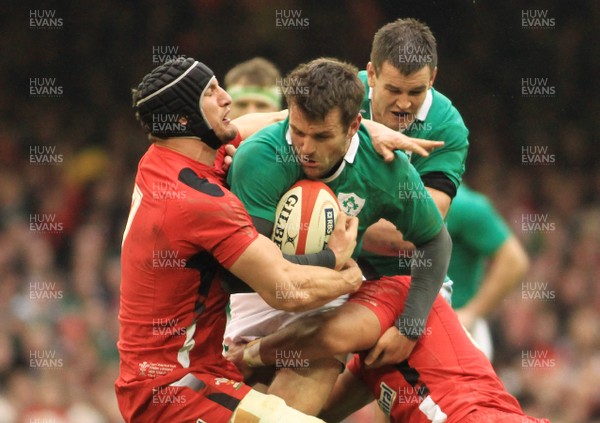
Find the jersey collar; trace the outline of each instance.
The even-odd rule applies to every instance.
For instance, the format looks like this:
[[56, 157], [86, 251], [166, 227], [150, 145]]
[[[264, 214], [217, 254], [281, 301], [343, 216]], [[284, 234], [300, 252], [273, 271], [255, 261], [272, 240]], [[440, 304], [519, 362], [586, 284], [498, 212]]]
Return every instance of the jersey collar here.
[[432, 89], [429, 89], [427, 92], [426, 97], [422, 105], [417, 113], [415, 117], [415, 119], [420, 121], [423, 122], [426, 120], [427, 116], [432, 105], [433, 98]]
[[[337, 178], [342, 172], [345, 167], [346, 163], [353, 164], [357, 154], [360, 143], [359, 133], [357, 131], [352, 138], [348, 149], [344, 157], [344, 160], [334, 174], [329, 177], [321, 180], [324, 182], [330, 182]], [[292, 141], [289, 126], [286, 132], [286, 140], [288, 145], [292, 145]]]

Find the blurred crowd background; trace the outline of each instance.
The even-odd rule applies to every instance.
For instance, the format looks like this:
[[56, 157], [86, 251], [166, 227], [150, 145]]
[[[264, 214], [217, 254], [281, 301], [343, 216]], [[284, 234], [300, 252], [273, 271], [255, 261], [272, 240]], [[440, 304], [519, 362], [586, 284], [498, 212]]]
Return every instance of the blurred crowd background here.
[[[0, 194], [0, 422], [121, 422], [113, 389], [118, 370], [117, 341], [121, 235], [127, 218], [137, 163], [148, 145], [130, 110], [130, 89], [167, 54], [192, 56], [208, 64], [221, 80], [228, 68], [257, 55], [270, 59], [285, 73], [298, 64], [323, 55], [338, 57], [364, 69], [373, 35], [380, 26], [399, 17], [414, 17], [427, 22], [438, 39], [439, 69], [436, 88], [450, 98], [460, 111], [472, 135], [465, 181], [490, 197], [531, 254], [532, 266], [528, 276], [491, 318], [496, 350], [494, 365], [509, 391], [517, 397], [528, 414], [561, 423], [600, 422], [600, 200], [600, 150], [595, 143], [600, 132], [599, 45], [600, 3], [594, 0], [563, 2], [556, 0], [526, 2], [440, 1], [421, 2], [352, 0], [324, 2], [257, 0], [224, 0], [138, 1], [96, 0], [73, 2], [6, 2], [0, 13]], [[283, 28], [276, 25], [276, 14], [292, 10], [306, 21], [301, 27]], [[523, 11], [537, 10], [553, 20], [534, 26], [523, 25]], [[522, 89], [527, 78], [537, 78], [546, 95], [525, 96]], [[545, 225], [526, 225], [533, 217]], [[535, 151], [535, 162], [524, 157]]]

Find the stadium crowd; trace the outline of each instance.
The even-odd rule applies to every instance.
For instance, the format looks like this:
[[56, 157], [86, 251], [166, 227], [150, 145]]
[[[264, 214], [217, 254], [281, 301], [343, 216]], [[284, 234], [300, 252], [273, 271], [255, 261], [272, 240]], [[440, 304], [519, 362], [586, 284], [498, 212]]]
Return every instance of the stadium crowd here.
[[[233, 16], [230, 1], [157, 2], [153, 9], [111, 0], [68, 5], [62, 1], [52, 8], [25, 1], [12, 16], [1, 15], [0, 22], [10, 36], [0, 38], [0, 243], [0, 423], [44, 421], [65, 422], [121, 422], [113, 387], [119, 370], [117, 349], [121, 237], [129, 209], [136, 164], [148, 145], [131, 112], [129, 90], [170, 45], [172, 54], [188, 54], [213, 64], [220, 80], [229, 66], [260, 53], [287, 71], [299, 63], [326, 53], [365, 66], [372, 32], [383, 23], [402, 15], [426, 19], [439, 40], [443, 76], [435, 82], [458, 104], [472, 134], [465, 181], [491, 198], [529, 252], [532, 267], [525, 279], [491, 318], [495, 348], [494, 366], [509, 391], [517, 397], [526, 413], [548, 417], [554, 423], [600, 422], [600, 283], [600, 185], [599, 150], [592, 145], [594, 134], [600, 132], [600, 104], [594, 70], [598, 70], [598, 42], [593, 42], [592, 25], [600, 21], [600, 7], [594, 1], [582, 1], [578, 10], [549, 0], [535, 7], [555, 19], [551, 28], [523, 28], [521, 6], [515, 0], [496, 5], [462, 4], [443, 14], [437, 6], [399, 7], [388, 2], [345, 1], [339, 10], [321, 1], [320, 9], [296, 0], [285, 7], [308, 17], [308, 28], [277, 28], [274, 17], [280, 3], [240, 1]], [[29, 12], [40, 9], [53, 10], [62, 20], [58, 28], [31, 28]], [[523, 88], [531, 77], [546, 78], [544, 95], [525, 96]], [[222, 31], [224, 24], [232, 28], [224, 37], [207, 38]], [[355, 31], [356, 41], [350, 44], [344, 31]], [[45, 86], [47, 93], [37, 94], [33, 86]]]

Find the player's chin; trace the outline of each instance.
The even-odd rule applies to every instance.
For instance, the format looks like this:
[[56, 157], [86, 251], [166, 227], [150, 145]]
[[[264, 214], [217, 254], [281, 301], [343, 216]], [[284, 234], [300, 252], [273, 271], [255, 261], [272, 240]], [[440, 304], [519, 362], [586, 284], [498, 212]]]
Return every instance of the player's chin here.
[[303, 171], [307, 179], [316, 180], [321, 179], [323, 174], [321, 170], [316, 167], [309, 167], [303, 166]]
[[237, 135], [237, 128], [232, 125], [227, 125], [226, 127], [222, 128], [219, 132], [218, 137], [221, 141], [224, 145], [225, 144], [233, 140]]

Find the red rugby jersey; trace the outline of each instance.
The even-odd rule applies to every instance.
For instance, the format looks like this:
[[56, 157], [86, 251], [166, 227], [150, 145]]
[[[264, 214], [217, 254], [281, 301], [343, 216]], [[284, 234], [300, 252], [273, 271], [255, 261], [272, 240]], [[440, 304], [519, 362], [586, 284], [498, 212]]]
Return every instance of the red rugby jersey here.
[[222, 357], [222, 341], [226, 319], [225, 309], [228, 298], [215, 274], [221, 265], [228, 269], [258, 235], [240, 201], [224, 187], [223, 173], [213, 167], [209, 167], [165, 147], [152, 145], [140, 161], [136, 177], [131, 209], [122, 244], [122, 273], [119, 321], [120, 333], [118, 344], [120, 355], [120, 372], [117, 387], [133, 382], [160, 378], [162, 383], [170, 383], [190, 372], [210, 373], [229, 378], [242, 380], [236, 367]]

